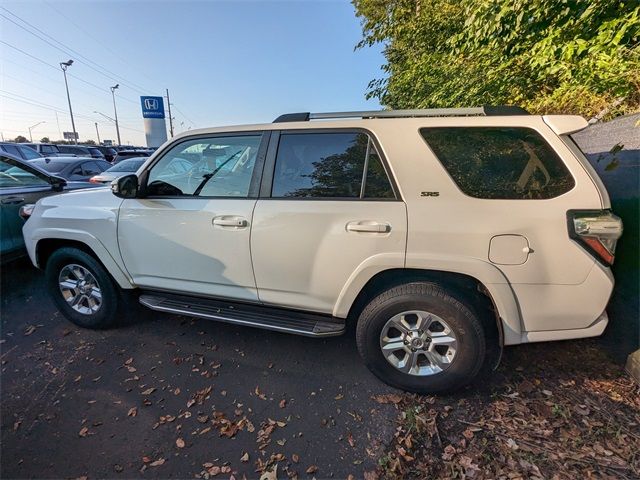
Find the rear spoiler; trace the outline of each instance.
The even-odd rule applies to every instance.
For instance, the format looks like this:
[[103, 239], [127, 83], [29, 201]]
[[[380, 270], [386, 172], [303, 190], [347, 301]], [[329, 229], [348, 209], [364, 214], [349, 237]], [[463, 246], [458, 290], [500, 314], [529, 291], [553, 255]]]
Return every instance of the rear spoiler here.
[[589, 124], [583, 117], [575, 115], [544, 115], [542, 117], [544, 122], [558, 135], [565, 135], [575, 133], [586, 128]]

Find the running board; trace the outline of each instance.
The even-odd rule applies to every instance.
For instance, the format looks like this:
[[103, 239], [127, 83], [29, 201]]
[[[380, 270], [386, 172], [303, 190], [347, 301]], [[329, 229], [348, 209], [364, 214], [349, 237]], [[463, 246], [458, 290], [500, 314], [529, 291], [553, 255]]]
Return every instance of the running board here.
[[270, 307], [194, 297], [154, 292], [140, 295], [139, 302], [152, 310], [207, 319], [224, 322], [313, 337], [340, 336], [345, 330], [345, 321], [330, 316]]

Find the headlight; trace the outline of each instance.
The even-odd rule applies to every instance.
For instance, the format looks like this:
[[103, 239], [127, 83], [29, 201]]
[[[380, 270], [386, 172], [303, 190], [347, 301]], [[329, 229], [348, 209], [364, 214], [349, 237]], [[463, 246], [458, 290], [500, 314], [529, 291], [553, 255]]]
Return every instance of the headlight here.
[[25, 220], [27, 220], [32, 214], [35, 207], [35, 204], [26, 204], [19, 209], [19, 215]]

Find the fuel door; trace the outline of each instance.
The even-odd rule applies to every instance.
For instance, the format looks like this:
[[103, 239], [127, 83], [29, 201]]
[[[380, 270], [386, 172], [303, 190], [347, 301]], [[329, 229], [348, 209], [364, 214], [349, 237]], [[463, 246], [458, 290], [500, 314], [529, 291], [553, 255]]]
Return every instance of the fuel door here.
[[529, 255], [533, 250], [529, 247], [529, 243], [527, 238], [521, 235], [509, 234], [495, 236], [491, 238], [489, 250], [489, 259], [492, 263], [500, 265], [519, 265], [524, 264], [527, 260]]

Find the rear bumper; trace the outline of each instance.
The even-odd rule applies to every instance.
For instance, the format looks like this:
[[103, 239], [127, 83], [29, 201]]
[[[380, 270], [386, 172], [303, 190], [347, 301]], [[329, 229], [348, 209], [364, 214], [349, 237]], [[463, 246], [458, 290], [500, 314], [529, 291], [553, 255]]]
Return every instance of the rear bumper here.
[[607, 313], [605, 311], [588, 327], [580, 329], [558, 330], [552, 330], [532, 332], [523, 332], [522, 335], [521, 342], [524, 343], [552, 341], [574, 339], [593, 337], [600, 336], [604, 331], [609, 321]]

